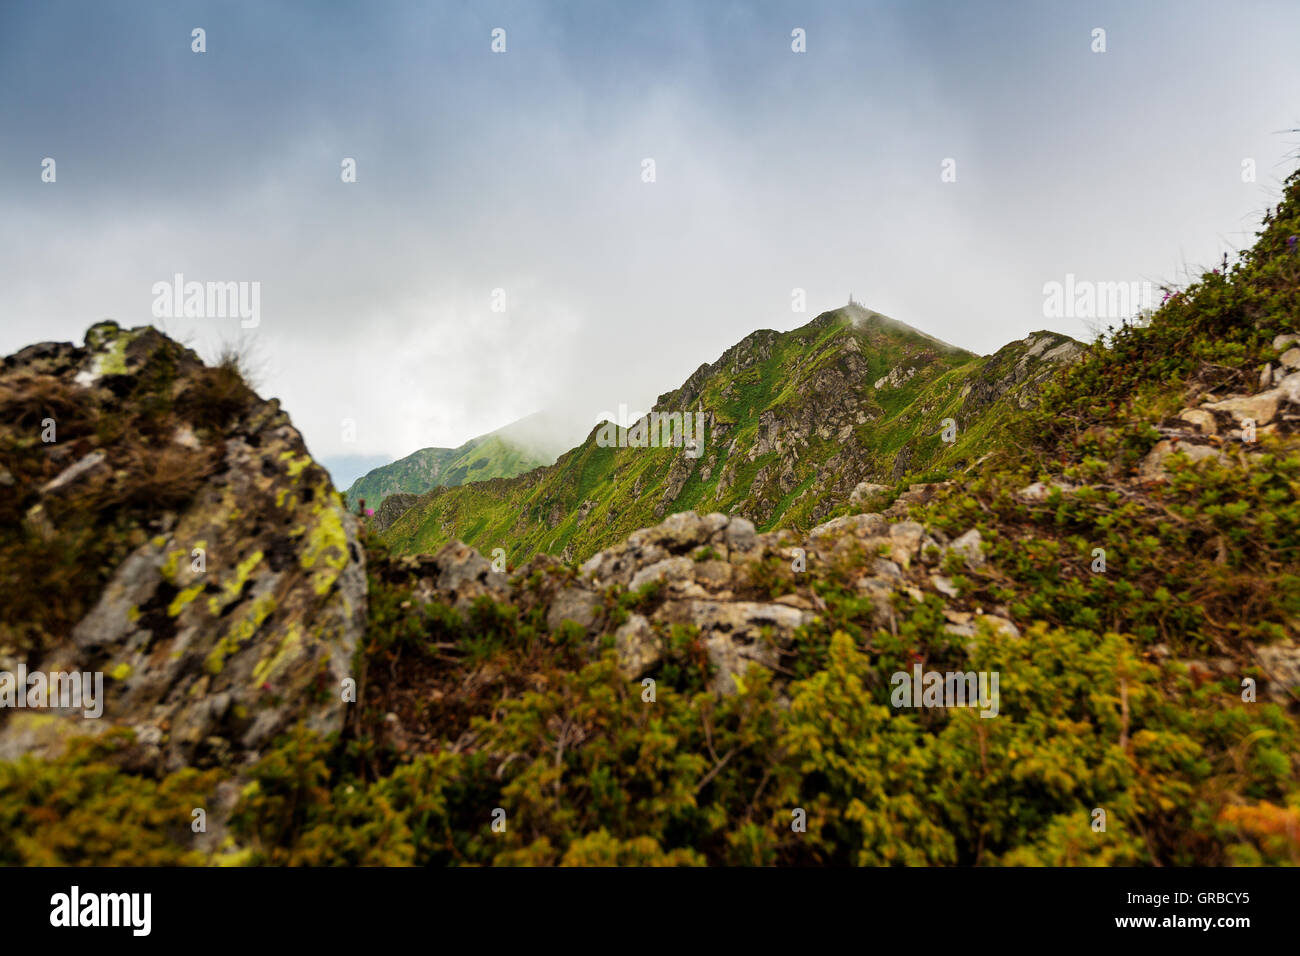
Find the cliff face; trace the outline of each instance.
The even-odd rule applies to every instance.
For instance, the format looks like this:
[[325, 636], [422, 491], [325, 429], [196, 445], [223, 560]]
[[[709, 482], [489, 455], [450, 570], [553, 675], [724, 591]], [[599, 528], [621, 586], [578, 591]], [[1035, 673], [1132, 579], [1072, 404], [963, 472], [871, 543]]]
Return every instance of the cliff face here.
[[233, 361], [209, 369], [192, 353], [149, 327], [127, 331], [107, 322], [91, 328], [82, 347], [47, 342], [5, 359], [0, 375], [0, 480], [6, 487], [0, 557], [0, 597], [8, 609], [0, 629], [0, 672], [103, 672], [103, 715], [89, 720], [78, 707], [67, 711], [0, 709], [0, 756], [59, 752], [69, 738], [123, 725], [136, 731], [134, 765], [169, 767], [240, 764], [299, 719], [322, 733], [342, 727], [342, 691], [366, 616], [365, 557], [356, 540], [355, 523], [276, 400], [262, 401], [247, 387]]

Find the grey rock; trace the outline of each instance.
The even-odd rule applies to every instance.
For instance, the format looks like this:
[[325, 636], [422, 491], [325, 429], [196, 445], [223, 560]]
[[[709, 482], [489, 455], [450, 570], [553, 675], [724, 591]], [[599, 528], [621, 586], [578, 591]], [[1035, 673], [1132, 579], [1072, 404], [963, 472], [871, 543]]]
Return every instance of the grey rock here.
[[615, 647], [619, 663], [620, 672], [629, 679], [638, 679], [651, 671], [661, 662], [663, 655], [663, 644], [648, 620], [643, 615], [633, 614], [615, 633]]
[[725, 535], [725, 540], [728, 547], [737, 551], [746, 552], [752, 550], [755, 545], [756, 533], [754, 524], [746, 518], [733, 516], [726, 528]]
[[557, 593], [547, 614], [547, 627], [553, 631], [557, 630], [565, 620], [573, 621], [585, 629], [590, 629], [594, 624], [602, 603], [598, 595], [581, 587], [571, 586], [562, 589]]
[[819, 538], [837, 534], [851, 534], [856, 536], [879, 535], [886, 533], [889, 524], [882, 515], [877, 513], [864, 513], [838, 517], [815, 527], [809, 534], [809, 538]]
[[948, 549], [962, 556], [969, 568], [974, 569], [982, 568], [986, 562], [982, 547], [982, 537], [977, 529], [972, 528], [950, 543]]
[[695, 564], [690, 558], [680, 556], [665, 559], [643, 568], [634, 575], [629, 586], [629, 590], [635, 591], [651, 583], [661, 581], [669, 582], [690, 579], [693, 575]]

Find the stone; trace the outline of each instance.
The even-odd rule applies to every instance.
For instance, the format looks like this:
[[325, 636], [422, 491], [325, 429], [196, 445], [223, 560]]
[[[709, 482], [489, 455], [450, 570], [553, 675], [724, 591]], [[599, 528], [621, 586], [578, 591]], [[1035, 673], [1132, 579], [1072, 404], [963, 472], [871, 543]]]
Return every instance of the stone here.
[[806, 610], [781, 604], [743, 601], [731, 602], [712, 600], [666, 601], [653, 617], [669, 626], [674, 623], [695, 625], [716, 671], [710, 689], [722, 695], [736, 692], [735, 678], [753, 663], [772, 668], [779, 662], [779, 648], [789, 644], [796, 628], [812, 620], [813, 614]]
[[1148, 480], [1164, 479], [1165, 475], [1165, 462], [1177, 452], [1182, 452], [1193, 462], [1213, 459], [1223, 461], [1223, 455], [1213, 447], [1182, 442], [1176, 445], [1168, 440], [1161, 440], [1156, 444], [1139, 465], [1139, 477]]
[[546, 617], [548, 630], [557, 631], [564, 621], [569, 620], [588, 630], [594, 625], [598, 612], [603, 606], [599, 596], [585, 588], [572, 586], [561, 589], [555, 596]]
[[1227, 413], [1239, 422], [1249, 419], [1254, 420], [1256, 426], [1264, 426], [1271, 422], [1276, 415], [1282, 393], [1277, 388], [1250, 396], [1233, 398], [1205, 405], [1207, 410]]
[[921, 543], [925, 535], [924, 526], [913, 521], [902, 521], [891, 525], [889, 529], [890, 558], [903, 569], [909, 568], [918, 554]]
[[1187, 408], [1179, 412], [1178, 418], [1198, 428], [1203, 435], [1215, 435], [1217, 431], [1217, 423], [1213, 415], [1204, 409], [1196, 408], [1197, 409]]
[[930, 580], [936, 590], [945, 595], [952, 598], [957, 598], [959, 594], [958, 590], [953, 584], [950, 578], [936, 574], [930, 575]]
[[809, 538], [820, 538], [838, 534], [851, 534], [859, 537], [863, 536], [884, 534], [889, 524], [882, 515], [875, 513], [864, 513], [838, 517], [815, 527], [809, 534]]
[[634, 575], [629, 585], [629, 590], [636, 591], [649, 584], [661, 581], [668, 582], [689, 579], [693, 576], [695, 563], [690, 558], [680, 556], [665, 559], [643, 568]]
[[1018, 627], [1010, 620], [1001, 616], [984, 614], [976, 616], [976, 621], [987, 625], [995, 631], [1011, 638], [1021, 638], [1021, 633]]
[[978, 529], [972, 528], [951, 542], [947, 549], [963, 557], [967, 566], [973, 570], [982, 568], [986, 562], [982, 547], [982, 537]]
[[645, 531], [643, 537], [644, 543], [661, 545], [672, 553], [680, 553], [706, 541], [710, 533], [709, 528], [693, 510], [671, 514], [660, 524]]
[[1031, 503], [1039, 503], [1047, 499], [1049, 492], [1048, 486], [1042, 482], [1035, 482], [1016, 491], [1016, 496], [1022, 500]]
[[736, 551], [745, 552], [752, 550], [755, 544], [756, 533], [754, 524], [746, 518], [736, 516], [732, 516], [730, 521], [725, 530], [725, 540], [728, 547]]
[[1300, 695], [1300, 646], [1293, 641], [1283, 643], [1267, 645], [1257, 648], [1256, 654], [1267, 679], [1266, 689], [1269, 698], [1280, 704], [1293, 704]]
[[647, 619], [642, 614], [633, 614], [615, 631], [614, 642], [620, 671], [625, 678], [636, 680], [651, 672], [661, 661], [663, 656], [663, 643]]
[[889, 491], [889, 486], [864, 481], [857, 484], [850, 493], [849, 500], [850, 504], [859, 505], [877, 496]]

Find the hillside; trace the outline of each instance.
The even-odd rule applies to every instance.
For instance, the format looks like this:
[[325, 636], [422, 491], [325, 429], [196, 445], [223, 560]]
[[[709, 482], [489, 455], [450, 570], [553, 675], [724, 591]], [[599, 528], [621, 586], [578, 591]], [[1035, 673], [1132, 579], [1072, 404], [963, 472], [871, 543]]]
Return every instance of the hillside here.
[[346, 502], [354, 511], [364, 499], [370, 508], [377, 508], [386, 497], [401, 494], [419, 495], [437, 487], [449, 487], [496, 478], [510, 478], [553, 462], [564, 447], [554, 436], [559, 433], [540, 412], [487, 434], [474, 438], [455, 448], [424, 448], [396, 461], [371, 470], [352, 484], [345, 493]]
[[[502, 546], [514, 565], [539, 552], [580, 560], [668, 514], [685, 510], [716, 511], [748, 517], [762, 530], [784, 527], [807, 528], [847, 505], [856, 488], [965, 462], [986, 450], [990, 424], [1026, 403], [1034, 385], [1081, 350], [1069, 337], [1043, 331], [983, 359], [853, 303], [785, 334], [767, 330], [753, 333], [655, 402], [654, 411], [702, 413], [705, 419], [703, 449], [694, 457], [683, 448], [625, 447], [628, 430], [616, 429], [614, 447], [602, 447], [600, 427], [553, 465], [518, 478], [430, 492], [386, 526], [385, 539], [398, 553], [431, 552], [450, 540], [461, 540], [486, 552]], [[943, 441], [944, 419], [955, 421], [954, 442]]]

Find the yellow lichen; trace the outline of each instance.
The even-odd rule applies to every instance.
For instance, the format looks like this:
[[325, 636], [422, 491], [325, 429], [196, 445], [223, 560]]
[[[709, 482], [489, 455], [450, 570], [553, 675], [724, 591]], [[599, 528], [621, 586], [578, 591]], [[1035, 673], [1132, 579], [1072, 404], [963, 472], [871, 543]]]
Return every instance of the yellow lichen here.
[[301, 567], [307, 570], [317, 569], [313, 577], [313, 587], [318, 595], [325, 594], [348, 562], [347, 538], [338, 510], [329, 507], [321, 509], [318, 522], [312, 528], [300, 559]]
[[261, 681], [275, 673], [291, 654], [296, 653], [301, 643], [301, 636], [297, 622], [290, 625], [288, 632], [280, 642], [275, 652], [262, 659], [255, 667], [253, 671], [254, 680]]
[[167, 611], [169, 617], [175, 617], [179, 615], [185, 606], [189, 604], [203, 589], [203, 584], [197, 584], [179, 592], [173, 599]]
[[230, 599], [237, 598], [242, 590], [244, 585], [252, 571], [263, 560], [263, 552], [259, 549], [247, 557], [236, 566], [233, 576], [223, 584], [223, 590]]
[[265, 593], [254, 599], [247, 611], [231, 624], [226, 634], [213, 648], [205, 660], [205, 670], [214, 675], [221, 673], [226, 657], [239, 651], [244, 643], [251, 639], [269, 615], [274, 611], [276, 603], [273, 594]]
[[160, 569], [163, 578], [170, 583], [176, 583], [179, 570], [179, 563], [181, 559], [185, 554], [183, 549], [169, 551]]

